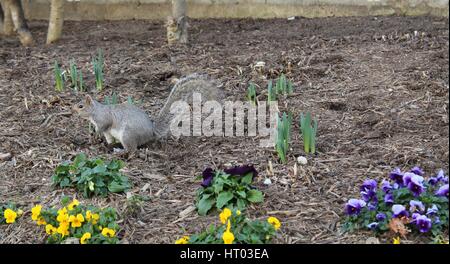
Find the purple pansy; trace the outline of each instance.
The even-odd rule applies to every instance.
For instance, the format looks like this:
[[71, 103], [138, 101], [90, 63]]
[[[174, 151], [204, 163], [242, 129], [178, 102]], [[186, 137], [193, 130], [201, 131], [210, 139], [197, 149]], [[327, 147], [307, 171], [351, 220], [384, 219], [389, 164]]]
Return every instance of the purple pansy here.
[[411, 172], [408, 172], [404, 173], [402, 180], [403, 186], [407, 186], [411, 181], [411, 178], [414, 176], [420, 176], [418, 175], [417, 175]]
[[417, 197], [418, 196], [423, 192], [425, 187], [423, 185], [423, 177], [415, 174], [413, 174], [410, 178], [409, 182], [406, 184], [408, 188], [413, 194], [413, 195]]
[[436, 196], [441, 196], [448, 197], [449, 189], [449, 184], [447, 184], [442, 186], [435, 192]]
[[377, 203], [375, 202], [369, 202], [367, 206], [369, 211], [373, 211], [377, 209]]
[[385, 204], [390, 205], [394, 203], [394, 199], [392, 194], [389, 193], [385, 195], [384, 200]]
[[213, 178], [215, 174], [215, 171], [211, 168], [207, 168], [202, 172], [203, 182], [201, 183], [201, 187], [202, 186], [205, 188], [211, 185]]
[[427, 217], [423, 215], [420, 215], [416, 217], [414, 221], [416, 225], [421, 233], [425, 233], [429, 231], [431, 231], [430, 230], [432, 226], [432, 221]]
[[399, 168], [396, 168], [392, 171], [391, 171], [389, 175], [390, 179], [394, 180], [397, 184], [401, 185], [403, 182], [403, 174]]
[[386, 214], [382, 213], [377, 213], [376, 218], [377, 221], [381, 222], [385, 220], [386, 218]]
[[257, 177], [258, 174], [255, 168], [251, 165], [245, 165], [241, 166], [237, 166], [230, 168], [224, 170], [224, 172], [231, 175], [240, 176], [244, 176], [248, 174], [249, 173], [253, 173], [253, 178]]
[[432, 185], [433, 186], [437, 184], [439, 180], [438, 181], [437, 177], [430, 177], [428, 180], [428, 184]]
[[438, 210], [437, 206], [434, 204], [433, 203], [432, 207], [427, 209], [426, 215], [431, 216], [437, 214]]
[[369, 224], [368, 223], [367, 227], [372, 230], [376, 229], [378, 227], [379, 223], [375, 222], [373, 222]]
[[449, 179], [448, 180], [448, 176], [445, 176], [444, 171], [441, 169], [438, 173], [436, 177], [438, 181], [438, 182], [442, 182], [447, 184]]
[[420, 167], [416, 166], [410, 170], [412, 173], [417, 174], [415, 175], [423, 176], [424, 172]]
[[409, 215], [406, 209], [403, 205], [396, 204], [392, 206], [393, 218], [397, 218], [408, 217]]
[[385, 180], [383, 180], [381, 184], [381, 189], [384, 191], [382, 192], [389, 193], [393, 188], [389, 181]]
[[417, 212], [415, 211], [421, 212], [421, 213], [425, 211], [425, 207], [421, 201], [413, 200], [411, 200], [409, 204], [410, 206], [410, 212]]
[[437, 225], [441, 223], [440, 218], [436, 216], [434, 221], [434, 225], [435, 224]]
[[367, 202], [374, 200], [376, 203], [376, 193], [377, 183], [375, 180], [371, 179], [364, 181], [362, 186], [360, 188], [360, 193], [363, 199]]
[[412, 221], [410, 222], [415, 223], [416, 220], [418, 216], [422, 215], [418, 213], [413, 213], [412, 216]]
[[346, 214], [351, 215], [358, 215], [360, 212], [362, 208], [366, 206], [366, 202], [362, 200], [356, 199], [350, 199], [346, 205], [345, 206], [345, 210]]

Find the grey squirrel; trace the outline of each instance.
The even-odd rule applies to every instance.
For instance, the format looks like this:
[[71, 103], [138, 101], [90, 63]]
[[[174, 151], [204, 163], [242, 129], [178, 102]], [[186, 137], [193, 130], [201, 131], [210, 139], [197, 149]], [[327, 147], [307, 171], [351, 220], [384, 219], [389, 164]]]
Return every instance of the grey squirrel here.
[[179, 80], [173, 87], [167, 100], [157, 116], [152, 120], [145, 112], [134, 105], [126, 103], [114, 105], [105, 105], [93, 99], [88, 95], [80, 102], [72, 107], [72, 110], [77, 113], [83, 118], [89, 120], [94, 126], [96, 131], [104, 135], [108, 144], [114, 143], [114, 138], [121, 143], [126, 152], [133, 152], [140, 146], [145, 144], [154, 139], [164, 138], [168, 135], [170, 127], [170, 122], [174, 116], [170, 112], [170, 108], [173, 103], [177, 101], [182, 101], [191, 102], [193, 92], [201, 93], [202, 100], [213, 100], [220, 101], [224, 95], [215, 81], [211, 80], [206, 75], [192, 74]]

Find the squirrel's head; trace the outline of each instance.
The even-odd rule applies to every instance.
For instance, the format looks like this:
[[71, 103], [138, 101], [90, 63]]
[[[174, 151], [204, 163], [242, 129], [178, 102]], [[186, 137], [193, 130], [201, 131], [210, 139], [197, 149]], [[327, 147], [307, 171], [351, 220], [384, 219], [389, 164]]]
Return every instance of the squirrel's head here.
[[95, 101], [91, 96], [87, 95], [86, 94], [85, 98], [78, 103], [74, 105], [73, 104], [72, 111], [75, 112], [85, 119], [89, 119], [93, 112], [95, 107]]

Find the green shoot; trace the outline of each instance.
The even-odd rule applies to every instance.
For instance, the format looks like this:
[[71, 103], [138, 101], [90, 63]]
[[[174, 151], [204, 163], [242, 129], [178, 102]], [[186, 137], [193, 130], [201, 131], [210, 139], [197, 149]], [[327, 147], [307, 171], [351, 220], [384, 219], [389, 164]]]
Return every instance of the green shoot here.
[[316, 151], [316, 141], [317, 125], [317, 121], [315, 118], [312, 125], [311, 123], [312, 119], [311, 114], [308, 112], [305, 117], [302, 112], [300, 116], [300, 125], [303, 138], [304, 148], [305, 153], [310, 153], [314, 154]]
[[284, 112], [281, 119], [278, 115], [277, 118], [277, 126], [276, 149], [277, 153], [282, 163], [286, 163], [287, 161], [287, 152], [289, 148], [290, 134], [291, 134], [292, 116], [290, 112], [288, 115]]
[[276, 90], [273, 89], [273, 84], [271, 79], [268, 84], [268, 101], [269, 105], [272, 101], [276, 101], [277, 99], [277, 95]]
[[96, 89], [100, 92], [103, 88], [104, 77], [103, 76], [103, 65], [104, 63], [102, 50], [100, 49], [99, 48], [97, 58], [93, 58], [92, 62], [94, 70], [95, 77], [96, 83]]
[[283, 74], [281, 74], [280, 78], [277, 80], [276, 85], [276, 89], [277, 94], [280, 94], [289, 95], [293, 93], [293, 85], [291, 81], [287, 79], [285, 75]]
[[257, 101], [256, 92], [255, 84], [254, 83], [250, 83], [250, 84], [247, 91], [247, 98], [250, 103], [254, 106], [257, 105]]
[[81, 70], [79, 73], [79, 83], [78, 81], [79, 85], [79, 91], [83, 92], [84, 90], [83, 76]]
[[116, 93], [115, 92], [110, 96], [105, 96], [104, 100], [104, 104], [107, 105], [114, 105], [118, 104], [118, 98]]
[[64, 76], [60, 67], [58, 64], [58, 63], [55, 59], [54, 68], [55, 88], [56, 91], [61, 92], [64, 90]]
[[142, 100], [139, 100], [137, 101], [132, 98], [132, 96], [128, 96], [127, 99], [127, 103], [129, 104], [136, 105], [142, 103]]

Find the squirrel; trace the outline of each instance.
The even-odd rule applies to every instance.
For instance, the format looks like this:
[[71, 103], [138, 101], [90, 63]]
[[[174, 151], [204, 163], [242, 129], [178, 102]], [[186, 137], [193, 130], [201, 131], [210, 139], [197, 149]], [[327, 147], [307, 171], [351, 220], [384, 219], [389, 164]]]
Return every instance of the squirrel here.
[[104, 135], [108, 145], [112, 144], [115, 139], [121, 143], [126, 152], [134, 152], [138, 147], [147, 143], [152, 140], [166, 137], [169, 133], [170, 127], [170, 122], [174, 116], [170, 112], [170, 108], [173, 103], [177, 101], [183, 101], [190, 102], [194, 92], [201, 93], [202, 99], [221, 101], [223, 96], [222, 92], [214, 80], [210, 80], [207, 75], [196, 74], [192, 74], [183, 78], [176, 82], [171, 91], [167, 100], [157, 116], [153, 120], [142, 110], [134, 105], [128, 103], [124, 103], [115, 105], [105, 105], [95, 100], [88, 95], [81, 101], [77, 104], [73, 105], [72, 111], [79, 114], [81, 118], [89, 120], [94, 126], [96, 131]]

